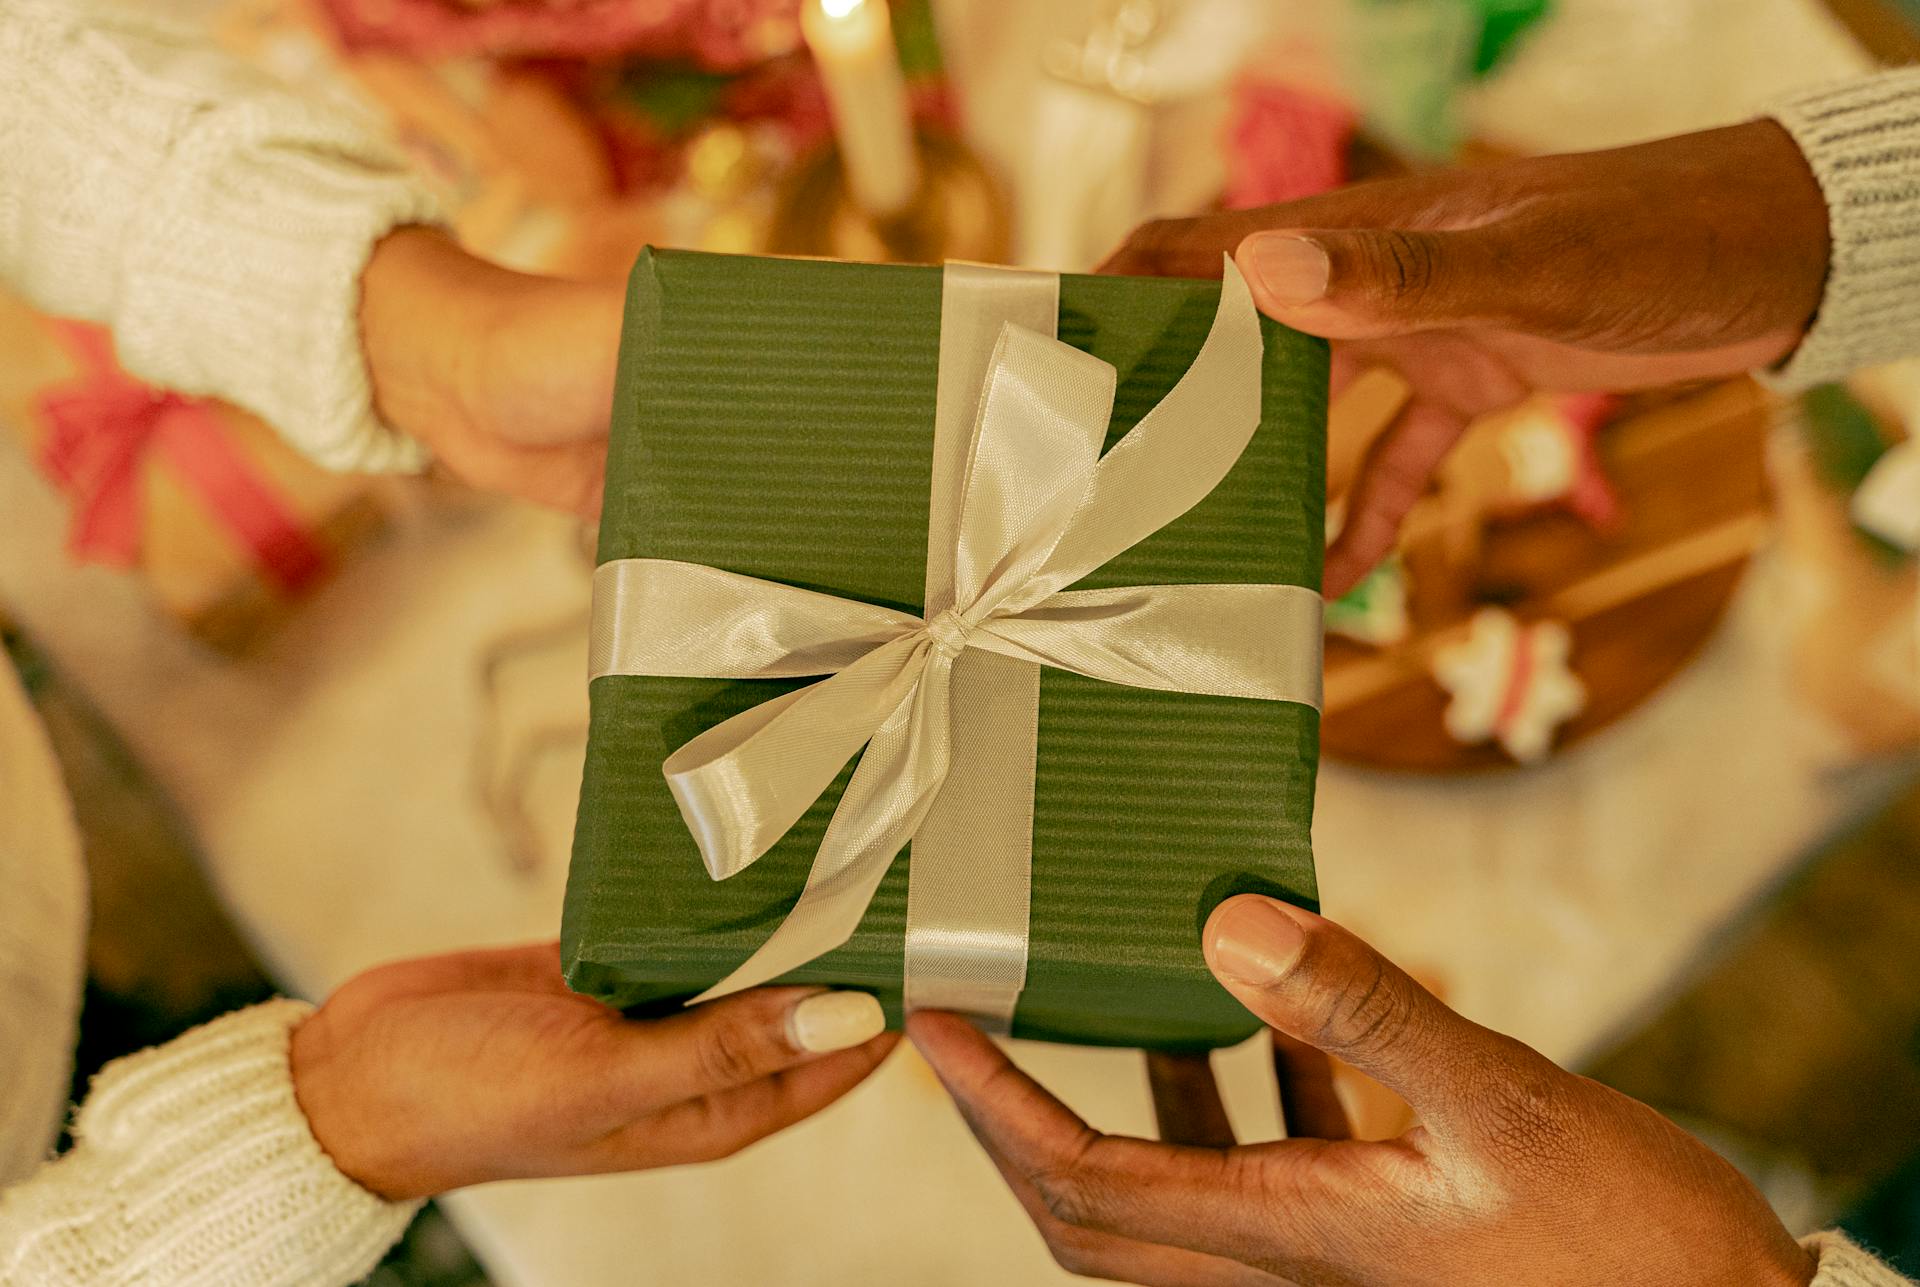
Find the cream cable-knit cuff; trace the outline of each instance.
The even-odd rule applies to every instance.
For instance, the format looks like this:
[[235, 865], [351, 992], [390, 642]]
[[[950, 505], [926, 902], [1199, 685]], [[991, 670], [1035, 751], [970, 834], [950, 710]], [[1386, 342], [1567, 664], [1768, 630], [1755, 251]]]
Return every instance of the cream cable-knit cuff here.
[[1913, 1282], [1861, 1249], [1837, 1231], [1827, 1231], [1803, 1239], [1801, 1245], [1818, 1257], [1818, 1271], [1810, 1287], [1914, 1287]]
[[0, 19], [0, 155], [24, 180], [0, 195], [0, 277], [46, 311], [108, 323], [125, 366], [141, 378], [190, 392], [218, 396], [259, 414], [303, 453], [334, 469], [382, 470], [418, 467], [424, 449], [375, 418], [358, 325], [360, 275], [378, 238], [399, 225], [440, 222], [436, 201], [386, 141], [378, 120], [345, 104], [301, 95], [211, 46], [205, 31], [144, 0], [4, 0]]
[[130, 225], [115, 329], [120, 352], [129, 369], [169, 386], [228, 397], [258, 413], [310, 457], [329, 468], [364, 470], [418, 469], [426, 460], [422, 447], [377, 420], [358, 325], [360, 278], [375, 243], [395, 226], [438, 222], [439, 209], [424, 187], [365, 130], [330, 110], [274, 92], [207, 106], [178, 141], [151, 192], [149, 210]]
[[386, 1202], [337, 1171], [312, 1134], [295, 1098], [288, 1062], [289, 1033], [313, 1008], [292, 1000], [278, 1000], [227, 1015], [164, 1045], [116, 1061], [98, 1075], [75, 1121], [76, 1148], [0, 1198], [0, 1282], [103, 1287], [139, 1283], [193, 1283], [231, 1287], [333, 1287], [363, 1278], [404, 1230], [420, 1204]]
[[1832, 246], [1829, 272], [1820, 307], [1810, 332], [1789, 360], [1765, 378], [1775, 387], [1789, 392], [1841, 378], [1857, 369], [1920, 353], [1920, 69], [1906, 68], [1802, 94], [1769, 113], [1796, 139], [1814, 173], [1828, 204]]

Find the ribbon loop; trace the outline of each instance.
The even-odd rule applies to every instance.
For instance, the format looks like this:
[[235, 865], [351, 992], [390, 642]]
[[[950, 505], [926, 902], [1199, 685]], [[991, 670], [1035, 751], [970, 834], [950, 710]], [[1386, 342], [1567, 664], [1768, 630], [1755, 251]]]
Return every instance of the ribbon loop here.
[[912, 636], [881, 646], [833, 677], [740, 713], [691, 739], [662, 764], [669, 787], [714, 879], [726, 879], [756, 861], [794, 825], [849, 761], [920, 683], [928, 643]]
[[1006, 324], [993, 351], [975, 423], [953, 560], [956, 604], [984, 612], [1020, 588], [1051, 554], [1092, 483], [1111, 412], [1117, 375], [1109, 363], [1016, 324]]

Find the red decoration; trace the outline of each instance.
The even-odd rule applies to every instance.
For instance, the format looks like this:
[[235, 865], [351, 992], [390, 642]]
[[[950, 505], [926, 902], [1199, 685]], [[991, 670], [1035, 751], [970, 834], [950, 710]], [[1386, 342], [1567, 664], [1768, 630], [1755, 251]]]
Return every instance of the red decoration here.
[[1597, 450], [1598, 433], [1616, 414], [1621, 400], [1615, 395], [1604, 393], [1563, 394], [1554, 401], [1573, 442], [1576, 463], [1573, 482], [1565, 502], [1571, 512], [1596, 529], [1604, 532], [1616, 528], [1622, 517], [1619, 499], [1600, 462]]
[[213, 402], [154, 389], [125, 374], [115, 362], [105, 330], [68, 321], [53, 324], [79, 362], [79, 378], [42, 394], [37, 409], [49, 429], [40, 454], [41, 468], [73, 501], [68, 546], [77, 559], [130, 568], [140, 556], [144, 521], [142, 475], [155, 452], [199, 495], [280, 589], [292, 593], [310, 585], [328, 570], [329, 560], [274, 489], [258, 476], [231, 441]]
[[798, 47], [797, 0], [427, 0], [323, 0], [343, 43], [351, 50], [386, 49], [421, 57], [555, 58], [609, 60], [638, 56], [687, 60], [709, 70], [731, 72]]
[[1352, 107], [1329, 96], [1285, 84], [1266, 81], [1245, 81], [1237, 88], [1228, 139], [1228, 181], [1224, 204], [1233, 210], [1299, 199], [1335, 189], [1348, 181], [1347, 154], [1359, 120]]

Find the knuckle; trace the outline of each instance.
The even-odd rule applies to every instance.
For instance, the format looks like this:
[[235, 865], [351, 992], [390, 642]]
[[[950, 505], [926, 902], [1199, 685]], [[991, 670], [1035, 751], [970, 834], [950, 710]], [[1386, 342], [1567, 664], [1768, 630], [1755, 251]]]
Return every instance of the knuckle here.
[[1487, 1151], [1496, 1161], [1523, 1175], [1557, 1174], [1575, 1166], [1583, 1145], [1575, 1084], [1568, 1075], [1543, 1059], [1530, 1060], [1496, 1078], [1477, 1099], [1477, 1125]]
[[762, 1124], [723, 1100], [706, 1099], [689, 1106], [692, 1112], [678, 1136], [692, 1142], [687, 1151], [688, 1161], [707, 1162], [723, 1160], [738, 1153], [762, 1137], [766, 1131]]
[[1082, 1179], [1072, 1168], [1063, 1168], [1056, 1170], [1043, 1170], [1032, 1177], [1034, 1185], [1049, 1215], [1055, 1220], [1066, 1226], [1077, 1227], [1083, 1226], [1091, 1212]]
[[1389, 299], [1402, 306], [1418, 306], [1430, 293], [1437, 274], [1437, 260], [1432, 240], [1425, 235], [1405, 230], [1385, 230], [1371, 240], [1373, 276]]
[[708, 1025], [696, 1047], [697, 1068], [706, 1083], [721, 1086], [732, 1086], [754, 1080], [761, 1072], [760, 1043], [755, 1032], [742, 1022], [730, 1021]]
[[1039, 1169], [1031, 1178], [1044, 1206], [1054, 1219], [1067, 1226], [1082, 1228], [1092, 1225], [1107, 1206], [1100, 1179], [1083, 1163], [1089, 1139], [1074, 1154], [1060, 1164]]
[[1363, 1053], [1391, 1049], [1407, 1036], [1415, 1015], [1405, 985], [1376, 954], [1366, 952], [1357, 968], [1336, 988], [1330, 998], [1321, 1031], [1328, 1044], [1353, 1052]]

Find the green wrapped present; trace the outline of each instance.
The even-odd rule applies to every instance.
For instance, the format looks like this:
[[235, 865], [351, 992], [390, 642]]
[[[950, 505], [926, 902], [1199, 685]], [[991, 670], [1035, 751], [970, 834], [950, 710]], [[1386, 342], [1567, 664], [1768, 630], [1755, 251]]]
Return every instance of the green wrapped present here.
[[1236, 273], [1222, 283], [835, 263], [647, 251], [630, 278], [596, 574], [591, 727], [561, 939], [570, 985], [622, 1008], [661, 1008], [767, 978], [872, 991], [897, 1025], [904, 1005], [962, 1009], [1028, 1038], [1174, 1049], [1227, 1045], [1258, 1026], [1206, 971], [1198, 933], [1212, 907], [1235, 892], [1256, 891], [1315, 906], [1310, 830], [1316, 768], [1327, 353], [1324, 344], [1256, 316]]

